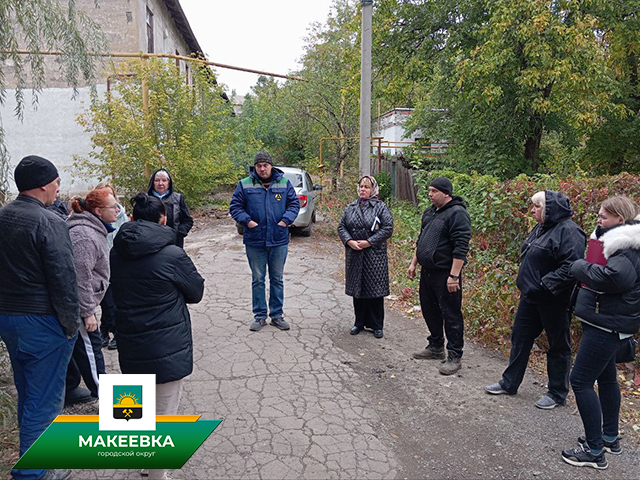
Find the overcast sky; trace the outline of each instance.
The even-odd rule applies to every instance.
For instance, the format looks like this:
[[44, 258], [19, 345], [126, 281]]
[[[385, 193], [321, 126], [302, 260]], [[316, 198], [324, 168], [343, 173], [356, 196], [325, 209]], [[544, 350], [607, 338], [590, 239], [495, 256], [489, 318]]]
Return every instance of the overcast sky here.
[[[333, 0], [179, 0], [198, 41], [210, 61], [275, 73], [285, 74], [298, 68], [297, 60], [301, 57], [308, 26], [314, 21], [325, 23]], [[241, 97], [249, 91], [255, 83], [259, 75], [226, 69], [216, 68], [219, 81], [227, 85], [229, 93], [234, 88]]]

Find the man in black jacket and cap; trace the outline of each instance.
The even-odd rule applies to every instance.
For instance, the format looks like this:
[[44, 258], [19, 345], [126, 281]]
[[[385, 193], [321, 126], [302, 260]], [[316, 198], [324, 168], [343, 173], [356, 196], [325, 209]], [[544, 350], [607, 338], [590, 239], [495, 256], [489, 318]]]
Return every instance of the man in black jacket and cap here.
[[[54, 204], [59, 189], [60, 179], [56, 168], [50, 161], [38, 156], [29, 156], [22, 159], [15, 169], [14, 178], [20, 194], [14, 201], [0, 209], [0, 329], [0, 335], [7, 347], [13, 368], [15, 385], [18, 393], [18, 419], [20, 427], [20, 456], [24, 454], [63, 409], [66, 372], [80, 321], [77, 281], [70, 238], [65, 221], [44, 207]], [[68, 478], [69, 470], [13, 469], [12, 478]]]
[[[453, 195], [453, 187], [451, 181], [445, 177], [436, 177], [429, 185], [429, 195], [432, 205], [423, 213], [422, 226], [413, 258], [408, 270], [409, 279], [415, 278], [417, 264], [421, 264], [420, 283], [420, 296], [421, 310], [430, 333], [428, 347], [412, 356], [417, 359], [437, 359], [442, 361], [439, 371], [444, 375], [452, 375], [460, 369], [463, 350], [463, 319], [461, 311], [462, 291], [462, 269], [465, 263], [471, 236], [471, 223], [463, 198]], [[445, 357], [445, 331], [447, 339], [447, 353]]]

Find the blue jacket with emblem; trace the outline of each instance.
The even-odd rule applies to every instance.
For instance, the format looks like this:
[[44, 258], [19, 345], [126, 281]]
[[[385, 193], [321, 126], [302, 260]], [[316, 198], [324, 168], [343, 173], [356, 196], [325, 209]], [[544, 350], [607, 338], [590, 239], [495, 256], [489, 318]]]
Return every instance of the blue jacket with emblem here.
[[[274, 247], [289, 244], [289, 234], [288, 227], [283, 227], [277, 224], [282, 221], [288, 226], [294, 222], [298, 214], [300, 207], [299, 200], [294, 188], [281, 170], [273, 167], [271, 181], [268, 188], [263, 185], [254, 168], [250, 167], [250, 175], [239, 182], [230, 202], [230, 213], [236, 222], [244, 226], [243, 241], [245, 245], [261, 247]], [[247, 224], [252, 220], [259, 224], [253, 228], [248, 228]]]

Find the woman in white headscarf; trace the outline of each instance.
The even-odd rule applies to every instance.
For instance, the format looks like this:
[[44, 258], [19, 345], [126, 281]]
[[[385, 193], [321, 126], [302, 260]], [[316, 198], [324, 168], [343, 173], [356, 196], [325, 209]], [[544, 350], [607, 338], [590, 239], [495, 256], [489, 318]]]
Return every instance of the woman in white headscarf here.
[[350, 335], [357, 335], [365, 328], [371, 328], [376, 338], [383, 338], [384, 314], [384, 297], [389, 295], [389, 283], [387, 249], [386, 243], [393, 233], [393, 218], [387, 206], [378, 197], [379, 190], [377, 182], [373, 176], [363, 176], [358, 183], [358, 199], [347, 206], [338, 227], [338, 233], [345, 247], [346, 283], [346, 294], [353, 297], [355, 316], [355, 322], [350, 331]]

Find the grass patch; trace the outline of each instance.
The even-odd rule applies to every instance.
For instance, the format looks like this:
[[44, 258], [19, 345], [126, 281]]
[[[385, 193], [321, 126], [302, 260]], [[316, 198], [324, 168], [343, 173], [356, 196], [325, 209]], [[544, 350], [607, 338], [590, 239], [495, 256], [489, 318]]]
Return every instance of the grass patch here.
[[13, 465], [18, 460], [19, 444], [19, 432], [17, 422], [17, 414], [16, 410], [17, 398], [13, 382], [13, 376], [9, 356], [5, 346], [4, 342], [0, 341], [0, 425], [2, 428], [0, 430], [0, 478], [10, 478], [10, 471]]

